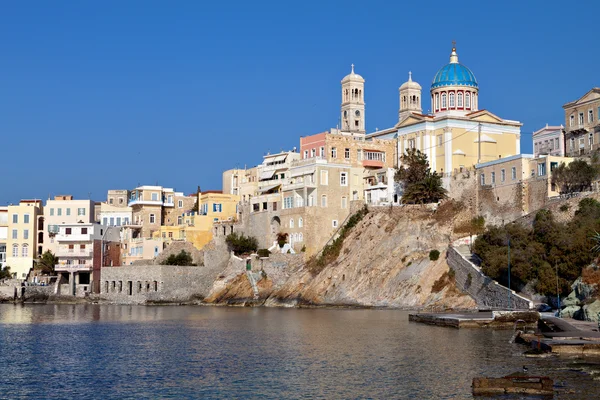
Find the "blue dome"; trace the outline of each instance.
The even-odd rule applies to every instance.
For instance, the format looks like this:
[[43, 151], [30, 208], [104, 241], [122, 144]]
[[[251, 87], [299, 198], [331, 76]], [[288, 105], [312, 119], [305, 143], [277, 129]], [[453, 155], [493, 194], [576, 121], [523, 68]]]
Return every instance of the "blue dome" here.
[[431, 89], [447, 86], [466, 86], [478, 88], [478, 84], [476, 78], [469, 68], [457, 62], [455, 63], [450, 63], [441, 68], [436, 74], [431, 85]]

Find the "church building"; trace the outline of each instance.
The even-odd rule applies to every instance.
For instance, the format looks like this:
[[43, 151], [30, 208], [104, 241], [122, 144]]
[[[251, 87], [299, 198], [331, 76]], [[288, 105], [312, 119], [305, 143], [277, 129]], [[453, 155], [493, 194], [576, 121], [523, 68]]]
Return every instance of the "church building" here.
[[396, 139], [398, 162], [401, 165], [400, 158], [409, 148], [415, 148], [426, 154], [432, 169], [445, 176], [449, 176], [465, 169], [472, 169], [474, 165], [520, 153], [520, 122], [504, 119], [484, 109], [480, 109], [479, 98], [479, 85], [472, 71], [460, 62], [454, 45], [450, 57], [450, 62], [439, 70], [434, 77], [430, 89], [431, 114], [424, 114], [422, 110], [422, 87], [413, 80], [410, 71], [408, 79], [399, 89], [399, 121], [394, 127], [366, 134], [366, 140], [381, 139]]

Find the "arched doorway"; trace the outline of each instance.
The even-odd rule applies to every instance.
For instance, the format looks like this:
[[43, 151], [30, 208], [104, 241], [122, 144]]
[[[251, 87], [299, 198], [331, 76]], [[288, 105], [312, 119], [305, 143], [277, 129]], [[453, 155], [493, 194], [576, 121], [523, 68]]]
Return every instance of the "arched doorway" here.
[[277, 240], [277, 235], [279, 234], [281, 226], [281, 221], [279, 217], [276, 216], [271, 219], [271, 224], [270, 222], [271, 228], [271, 239], [269, 244], [269, 248], [273, 242]]

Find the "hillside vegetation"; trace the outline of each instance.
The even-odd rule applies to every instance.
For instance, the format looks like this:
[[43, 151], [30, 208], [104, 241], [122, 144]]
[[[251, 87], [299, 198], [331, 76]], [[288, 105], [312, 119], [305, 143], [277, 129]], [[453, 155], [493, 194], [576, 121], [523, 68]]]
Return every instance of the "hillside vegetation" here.
[[538, 293], [545, 295], [555, 295], [557, 291], [557, 278], [561, 296], [568, 294], [574, 281], [582, 274], [582, 270], [593, 262], [596, 256], [592, 250], [595, 244], [593, 239], [600, 230], [600, 202], [591, 198], [582, 199], [572, 219], [566, 222], [557, 222], [552, 212], [547, 210], [537, 212], [531, 228], [514, 223], [503, 226], [488, 227], [484, 233], [478, 237], [473, 246], [473, 251], [482, 258], [482, 272], [503, 284], [508, 285], [508, 245], [510, 240], [510, 270], [511, 286], [522, 291], [528, 283]]

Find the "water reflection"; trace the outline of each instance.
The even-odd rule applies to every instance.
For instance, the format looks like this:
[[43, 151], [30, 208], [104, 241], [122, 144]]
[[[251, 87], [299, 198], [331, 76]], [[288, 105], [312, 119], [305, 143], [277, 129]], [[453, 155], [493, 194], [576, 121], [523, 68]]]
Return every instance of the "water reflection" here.
[[[472, 376], [499, 376], [518, 370], [527, 363], [532, 374], [555, 374], [572, 390], [578, 391], [559, 398], [587, 398], [598, 390], [590, 376], [573, 370], [571, 361], [530, 360], [522, 357], [523, 347], [508, 344], [511, 331], [457, 330], [409, 323], [405, 311], [260, 309], [208, 307], [168, 307], [77, 305], [0, 305], [0, 365], [6, 366], [0, 376], [3, 397], [78, 398], [348, 398], [469, 398]], [[43, 376], [43, 385], [31, 376]]]

